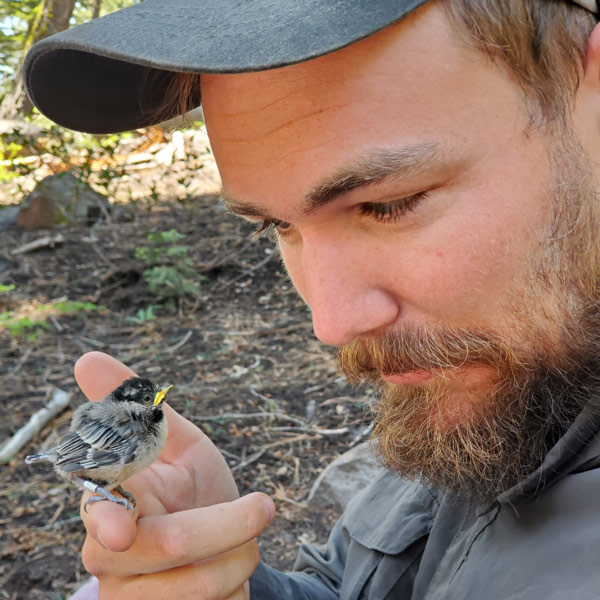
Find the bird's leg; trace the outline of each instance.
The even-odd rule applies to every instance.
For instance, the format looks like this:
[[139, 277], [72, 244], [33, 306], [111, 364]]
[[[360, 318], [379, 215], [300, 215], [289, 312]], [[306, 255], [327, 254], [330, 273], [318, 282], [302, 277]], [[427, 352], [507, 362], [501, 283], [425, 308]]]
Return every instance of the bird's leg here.
[[134, 513], [134, 506], [124, 496], [123, 498], [116, 496], [109, 491], [99, 485], [87, 480], [80, 478], [74, 478], [73, 481], [84, 488], [95, 493], [100, 494], [100, 496], [93, 496], [87, 499], [84, 505], [84, 511], [87, 512], [87, 506], [92, 503], [104, 500], [107, 500], [119, 504]]
[[136, 505], [136, 500], [134, 495], [126, 490], [120, 485], [118, 485], [115, 489], [118, 493], [129, 501], [134, 508]]

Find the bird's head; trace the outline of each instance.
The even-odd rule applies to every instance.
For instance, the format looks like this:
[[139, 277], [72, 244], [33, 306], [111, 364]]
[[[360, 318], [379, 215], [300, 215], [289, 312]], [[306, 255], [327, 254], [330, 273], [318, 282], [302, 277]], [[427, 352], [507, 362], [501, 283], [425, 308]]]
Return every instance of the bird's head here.
[[121, 401], [134, 401], [148, 408], [160, 408], [168, 391], [174, 386], [170, 385], [161, 389], [148, 379], [143, 377], [132, 377], [121, 383], [111, 394], [114, 400]]

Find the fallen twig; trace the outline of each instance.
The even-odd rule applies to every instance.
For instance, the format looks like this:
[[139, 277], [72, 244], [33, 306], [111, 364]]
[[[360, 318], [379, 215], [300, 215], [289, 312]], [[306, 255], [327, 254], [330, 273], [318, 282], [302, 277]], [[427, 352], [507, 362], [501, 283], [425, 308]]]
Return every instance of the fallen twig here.
[[291, 432], [301, 432], [314, 435], [319, 435], [325, 437], [334, 437], [348, 434], [351, 430], [347, 427], [336, 429], [324, 429], [305, 427], [273, 427], [270, 431]]
[[51, 390], [51, 399], [46, 406], [39, 410], [31, 416], [27, 424], [22, 427], [8, 440], [4, 443], [0, 449], [0, 463], [5, 464], [20, 451], [23, 446], [27, 443], [53, 418], [61, 412], [69, 405], [71, 398], [71, 393], [52, 387]]
[[233, 472], [237, 471], [256, 461], [268, 450], [275, 447], [308, 439], [315, 439], [315, 438], [305, 434], [302, 434], [276, 441], [265, 445], [259, 450], [251, 455], [240, 463], [229, 469]]
[[30, 346], [23, 354], [12, 371], [15, 374], [19, 372], [23, 365], [28, 359], [32, 351], [32, 349]]
[[72, 524], [81, 521], [81, 515], [75, 516], [58, 521], [53, 522], [37, 528], [37, 529], [42, 530], [54, 529], [62, 527], [62, 526]]
[[275, 402], [276, 402], [276, 400], [272, 398], [270, 398], [262, 394], [255, 389], [251, 386], [249, 386], [249, 390], [252, 395], [259, 399], [268, 404]]
[[54, 315], [50, 314], [49, 317], [50, 321], [51, 321], [55, 328], [59, 333], [63, 331], [64, 327], [60, 324]]
[[286, 420], [296, 423], [301, 426], [306, 426], [306, 422], [283, 413], [275, 412], [258, 412], [254, 413], [224, 413], [220, 415], [206, 416], [191, 416], [192, 421], [207, 422], [250, 419], [257, 418], [264, 418]]
[[242, 377], [252, 370], [256, 368], [260, 365], [261, 361], [261, 357], [256, 357], [254, 363], [247, 367], [242, 367], [238, 365], [234, 365], [235, 372], [225, 378], [229, 379], [238, 379]]
[[25, 244], [11, 251], [11, 255], [17, 255], [34, 251], [41, 248], [48, 247], [52, 247], [59, 243], [63, 243], [64, 239], [63, 234], [58, 234], [55, 236], [45, 236], [32, 241]]
[[266, 451], [264, 448], [254, 453], [249, 457], [238, 464], [230, 468], [231, 472], [235, 472], [245, 467], [259, 459]]
[[371, 423], [365, 427], [361, 429], [355, 434], [348, 447], [351, 448], [357, 445], [365, 440], [369, 438], [374, 429], [375, 423]]
[[243, 272], [223, 283], [216, 287], [214, 291], [218, 291], [228, 287], [232, 284], [238, 281], [244, 277], [250, 275], [255, 271], [263, 266], [271, 260], [276, 253], [272, 252], [263, 259], [248, 269], [244, 270]]
[[189, 340], [193, 333], [193, 330], [190, 329], [183, 337], [179, 342], [172, 346], [167, 348], [167, 350], [170, 354], [174, 352], [180, 348]]

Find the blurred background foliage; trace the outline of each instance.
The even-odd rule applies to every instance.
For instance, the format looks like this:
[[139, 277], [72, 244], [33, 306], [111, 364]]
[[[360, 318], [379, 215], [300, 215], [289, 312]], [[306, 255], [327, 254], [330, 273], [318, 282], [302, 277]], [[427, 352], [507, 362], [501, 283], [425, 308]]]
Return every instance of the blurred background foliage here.
[[[106, 198], [104, 213], [95, 222], [99, 225], [134, 219], [128, 210], [115, 205], [135, 206], [142, 199], [148, 211], [161, 200], [184, 203], [194, 195], [192, 188], [198, 181], [198, 173], [212, 159], [204, 133], [189, 131], [172, 137], [173, 129], [184, 126], [191, 130], [202, 124], [198, 117], [179, 123], [164, 123], [147, 129], [102, 136], [72, 131], [58, 125], [39, 113], [31, 104], [23, 89], [22, 64], [29, 48], [38, 41], [66, 29], [138, 3], [144, 0], [0, 0], [0, 235], [19, 229], [23, 241], [34, 235], [36, 230], [66, 227], [84, 222], [73, 216], [71, 209], [84, 201], [79, 196], [90, 189]], [[199, 297], [201, 279], [189, 254], [190, 247], [183, 242], [186, 235], [172, 229], [150, 233], [126, 258], [136, 260], [153, 301], [131, 317], [134, 323], [155, 320], [157, 312], [167, 313], [179, 310], [185, 301], [193, 303]], [[48, 315], [63, 314], [66, 306], [49, 303], [43, 298], [28, 299], [26, 312], [19, 311], [24, 290], [5, 283], [8, 272], [0, 260], [0, 333], [6, 329], [14, 336], [32, 342], [48, 329]], [[69, 174], [71, 179], [53, 179], [63, 191], [51, 193], [49, 179]], [[77, 312], [90, 311], [95, 304], [77, 305]], [[32, 220], [19, 218], [24, 214], [37, 214]], [[58, 219], [59, 211], [66, 219]], [[72, 303], [67, 306], [71, 313]]]

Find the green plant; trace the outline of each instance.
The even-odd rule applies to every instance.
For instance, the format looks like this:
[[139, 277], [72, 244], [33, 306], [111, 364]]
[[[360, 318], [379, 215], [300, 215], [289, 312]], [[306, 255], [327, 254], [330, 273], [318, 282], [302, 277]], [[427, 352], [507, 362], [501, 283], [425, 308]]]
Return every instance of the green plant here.
[[0, 180], [9, 181], [17, 177], [19, 173], [17, 171], [14, 167], [22, 163], [22, 158], [20, 154], [23, 149], [23, 144], [5, 138], [0, 144]]
[[155, 320], [156, 316], [154, 313], [154, 305], [150, 305], [145, 308], [140, 308], [137, 312], [135, 316], [128, 317], [128, 322], [135, 324], [141, 324], [145, 322]]
[[50, 328], [45, 320], [33, 319], [28, 316], [19, 317], [14, 315], [13, 311], [6, 311], [0, 314], [0, 327], [8, 330], [13, 337], [24, 337], [29, 343], [34, 341], [46, 330]]
[[104, 307], [100, 306], [88, 301], [87, 302], [77, 301], [57, 301], [50, 304], [42, 305], [44, 311], [54, 311], [60, 314], [65, 314], [84, 311], [98, 311], [103, 310]]
[[2, 284], [0, 284], [0, 294], [4, 294], [9, 292], [15, 289], [15, 285], [13, 284], [6, 285]]
[[156, 295], [158, 302], [180, 299], [186, 296], [194, 297], [199, 294], [199, 283], [202, 278], [195, 270], [193, 262], [188, 255], [189, 247], [177, 243], [185, 238], [185, 235], [172, 229], [167, 231], [151, 233], [147, 238], [150, 245], [136, 248], [135, 257], [145, 262], [144, 277], [148, 284], [152, 293]]
[[8, 311], [0, 312], [0, 330], [5, 329], [9, 331], [12, 337], [18, 337], [23, 338], [30, 342], [36, 341], [40, 335], [50, 328], [47, 320], [51, 314], [61, 315], [87, 311], [98, 311], [104, 308], [91, 302], [73, 301], [60, 300], [51, 303], [43, 304], [33, 307], [29, 314], [22, 314], [15, 311]]

